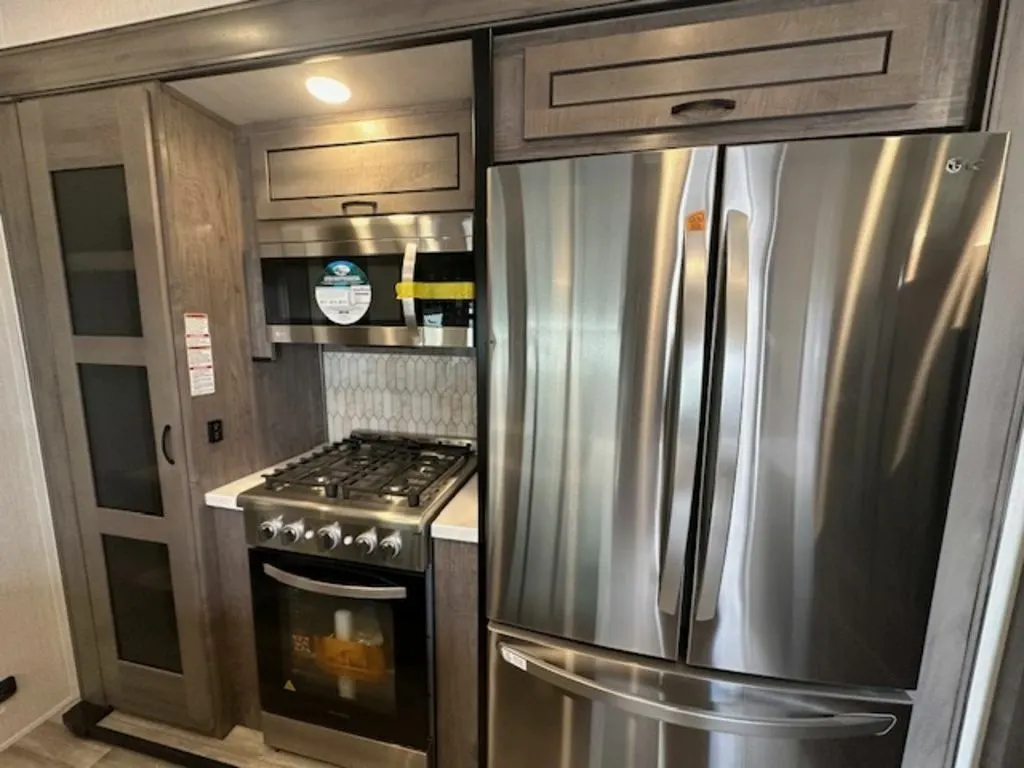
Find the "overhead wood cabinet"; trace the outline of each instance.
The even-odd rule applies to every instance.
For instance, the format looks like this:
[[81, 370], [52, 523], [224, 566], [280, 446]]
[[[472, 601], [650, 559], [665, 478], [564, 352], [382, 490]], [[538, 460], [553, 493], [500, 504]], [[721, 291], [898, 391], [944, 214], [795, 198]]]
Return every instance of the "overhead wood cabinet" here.
[[[255, 445], [246, 312], [244, 304], [238, 182], [231, 131], [153, 87], [138, 86], [20, 103], [18, 115], [43, 285], [42, 296], [18, 296], [24, 306], [36, 300], [44, 302], [52, 343], [103, 688], [107, 702], [125, 711], [208, 732], [226, 728], [212, 639], [214, 564], [202, 511], [202, 489], [260, 464]], [[224, 423], [224, 442], [208, 444], [205, 421], [216, 418]], [[194, 335], [208, 327], [213, 345], [186, 345], [186, 331]], [[198, 356], [212, 356], [215, 369], [189, 377]]]
[[256, 213], [258, 219], [273, 219], [469, 210], [473, 209], [471, 115], [468, 104], [459, 104], [349, 116], [344, 119], [314, 120], [298, 125], [256, 127], [249, 132]]
[[966, 123], [974, 54], [981, 37], [984, 3], [980, 0], [952, 3], [936, 0], [841, 0], [829, 4], [785, 1], [781, 3], [735, 3], [509, 36], [498, 40], [495, 69], [496, 149], [499, 160], [668, 146], [705, 140], [717, 142], [799, 134], [948, 126]]

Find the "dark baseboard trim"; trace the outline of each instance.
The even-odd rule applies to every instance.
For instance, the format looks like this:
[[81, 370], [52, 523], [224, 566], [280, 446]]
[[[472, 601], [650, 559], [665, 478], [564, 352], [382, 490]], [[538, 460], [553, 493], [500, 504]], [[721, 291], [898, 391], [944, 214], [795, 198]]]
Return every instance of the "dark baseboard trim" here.
[[113, 708], [82, 701], [71, 708], [63, 716], [63, 723], [74, 735], [103, 743], [187, 768], [238, 768], [217, 760], [181, 750], [104, 727], [98, 724], [113, 711]]

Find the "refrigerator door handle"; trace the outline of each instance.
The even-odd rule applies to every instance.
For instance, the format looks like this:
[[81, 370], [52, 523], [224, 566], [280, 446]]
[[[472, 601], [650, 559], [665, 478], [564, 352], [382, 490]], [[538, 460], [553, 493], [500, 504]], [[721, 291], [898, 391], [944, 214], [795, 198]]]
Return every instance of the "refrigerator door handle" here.
[[664, 563], [659, 588], [659, 608], [662, 613], [673, 615], [677, 614], [685, 569], [685, 559], [695, 484], [694, 469], [699, 438], [702, 393], [707, 295], [708, 255], [704, 229], [687, 229], [683, 243], [682, 327], [680, 369], [680, 389], [676, 437], [677, 448]]
[[749, 217], [740, 211], [731, 210], [726, 215], [724, 244], [725, 248], [725, 297], [724, 342], [717, 454], [715, 459], [713, 500], [711, 508], [709, 529], [695, 617], [696, 622], [714, 620], [724, 569], [740, 452], [740, 432], [743, 402], [749, 281]]
[[894, 714], [862, 712], [781, 717], [758, 715], [747, 716], [673, 704], [646, 698], [636, 694], [616, 689], [541, 660], [521, 647], [499, 642], [499, 650], [503, 660], [512, 666], [562, 690], [568, 694], [617, 708], [630, 714], [696, 730], [753, 737], [797, 739], [833, 739], [885, 735], [896, 725], [897, 719]]

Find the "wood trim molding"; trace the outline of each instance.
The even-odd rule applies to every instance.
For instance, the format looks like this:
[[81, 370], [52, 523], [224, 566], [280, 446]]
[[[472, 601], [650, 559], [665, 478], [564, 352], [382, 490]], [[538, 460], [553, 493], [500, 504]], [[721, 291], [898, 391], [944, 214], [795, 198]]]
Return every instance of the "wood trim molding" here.
[[[1020, 387], [1024, 362], [1024, 309], [1019, 300], [1019, 286], [1024, 283], [1024, 260], [1020, 259], [1019, 244], [1024, 237], [1024, 220], [1013, 214], [1024, 198], [1024, 144], [1014, 138], [1009, 145], [1001, 207], [991, 245], [988, 282], [953, 485], [923, 665], [904, 761], [906, 768], [922, 766], [941, 768], [954, 764], [964, 721], [964, 713], [978, 651], [978, 641], [992, 578], [996, 551], [1003, 528], [1015, 458], [1020, 442], [1024, 392]], [[1024, 91], [1021, 87], [1024, 68], [1024, 50], [1017, 43], [1024, 28], [1024, 1], [1004, 0], [1004, 17], [994, 58], [998, 65], [990, 88], [985, 130], [1024, 134]], [[986, 761], [983, 765], [1002, 765]]]
[[283, 62], [319, 53], [371, 45], [386, 46], [432, 37], [450, 37], [491, 25], [540, 20], [589, 12], [641, 9], [658, 4], [659, 0], [376, 0], [369, 14], [364, 0], [253, 0], [243, 3], [13, 49], [0, 53], [0, 99], [20, 98], [185, 75], [229, 72], [249, 68], [256, 62]]

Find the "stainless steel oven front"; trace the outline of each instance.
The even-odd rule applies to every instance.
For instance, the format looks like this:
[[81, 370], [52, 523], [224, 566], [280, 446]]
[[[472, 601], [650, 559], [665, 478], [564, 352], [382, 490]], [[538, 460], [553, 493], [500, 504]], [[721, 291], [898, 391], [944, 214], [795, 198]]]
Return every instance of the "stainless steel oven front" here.
[[249, 552], [263, 730], [268, 745], [348, 768], [424, 768], [432, 751], [432, 681], [426, 574], [357, 565], [332, 559], [252, 547]]
[[386, 346], [464, 349], [472, 347], [475, 301], [475, 271], [472, 250], [472, 213], [440, 213], [259, 222], [258, 232], [265, 311], [269, 340], [276, 343], [312, 343], [351, 346]]

